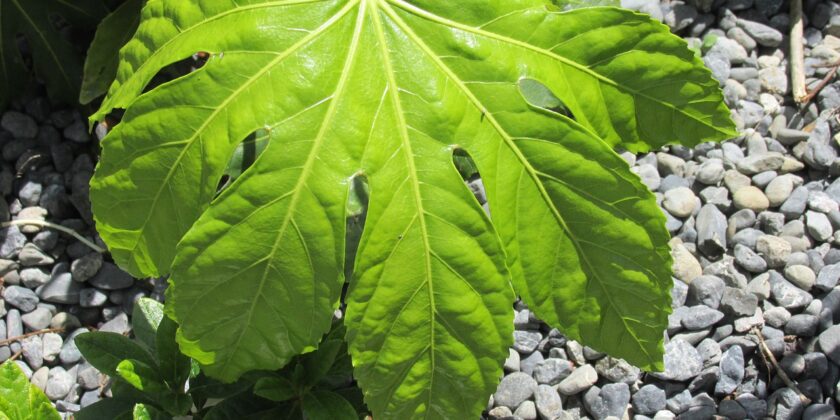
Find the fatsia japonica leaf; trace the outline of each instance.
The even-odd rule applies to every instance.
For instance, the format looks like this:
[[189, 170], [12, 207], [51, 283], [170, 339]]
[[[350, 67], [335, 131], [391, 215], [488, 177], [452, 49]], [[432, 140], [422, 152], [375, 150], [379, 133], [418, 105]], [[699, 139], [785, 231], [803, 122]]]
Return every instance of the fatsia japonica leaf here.
[[[366, 220], [347, 296], [346, 334], [356, 376], [375, 418], [446, 417], [467, 418], [480, 412], [485, 398], [496, 386], [512, 335], [512, 300], [519, 294], [539, 316], [588, 345], [648, 369], [662, 368], [662, 341], [670, 305], [670, 259], [663, 216], [652, 196], [612, 147], [644, 150], [676, 141], [689, 145], [728, 137], [734, 130], [715, 81], [680, 40], [646, 16], [614, 8], [587, 8], [564, 12], [542, 0], [325, 0], [225, 1], [149, 0], [134, 38], [123, 48], [117, 78], [96, 117], [126, 106], [125, 116], [106, 139], [90, 193], [99, 229], [117, 262], [138, 276], [171, 273], [166, 311], [180, 324], [178, 339], [183, 351], [206, 366], [206, 373], [230, 382], [247, 370], [280, 368], [296, 354], [313, 350], [329, 326], [344, 283], [345, 227], [349, 185], [364, 178], [370, 191]], [[217, 186], [238, 143], [259, 129], [267, 133], [266, 145], [255, 161], [219, 194]], [[200, 50], [212, 54], [202, 69], [140, 94], [159, 69]], [[471, 156], [485, 185], [492, 217], [485, 213], [452, 164], [457, 150]]]

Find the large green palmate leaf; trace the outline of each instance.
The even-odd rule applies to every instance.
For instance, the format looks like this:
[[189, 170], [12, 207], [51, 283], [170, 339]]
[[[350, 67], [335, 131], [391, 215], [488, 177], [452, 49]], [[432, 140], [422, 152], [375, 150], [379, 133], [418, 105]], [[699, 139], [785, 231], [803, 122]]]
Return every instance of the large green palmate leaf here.
[[[347, 298], [347, 338], [357, 378], [375, 418], [470, 417], [480, 412], [486, 395], [494, 390], [512, 337], [512, 302], [518, 294], [545, 320], [588, 345], [649, 369], [662, 368], [662, 340], [669, 310], [670, 264], [664, 218], [654, 199], [612, 147], [641, 151], [676, 141], [689, 145], [729, 137], [734, 130], [715, 81], [680, 40], [644, 15], [613, 8], [589, 8], [560, 13], [545, 1], [325, 0], [223, 1], [149, 0], [134, 38], [122, 50], [117, 77], [95, 119], [124, 106], [126, 115], [105, 140], [91, 192], [98, 228], [117, 262], [137, 276], [171, 274], [166, 311], [179, 323], [180, 349], [206, 366], [208, 373], [230, 382], [247, 370], [280, 368], [296, 354], [313, 350], [328, 328], [342, 289], [348, 191], [353, 180], [363, 176], [370, 188], [369, 207]], [[267, 144], [255, 162], [217, 196], [217, 186], [238, 143], [259, 129], [268, 132]], [[486, 186], [492, 221], [466, 187], [451, 160], [459, 148], [471, 155]], [[201, 69], [140, 95], [157, 70], [200, 50], [212, 55]], [[527, 101], [520, 91], [525, 79], [545, 86], [576, 121]]]
[[[76, 103], [82, 78], [82, 59], [73, 42], [64, 35], [57, 24], [57, 16], [77, 28], [87, 29], [93, 28], [108, 11], [103, 1], [99, 0], [1, 0], [0, 5], [0, 84], [0, 104], [4, 104], [13, 96], [29, 85], [31, 77], [30, 66], [36, 76], [44, 81], [50, 98], [72, 104]], [[32, 64], [28, 65], [19, 47], [18, 35], [25, 39], [32, 56]]]

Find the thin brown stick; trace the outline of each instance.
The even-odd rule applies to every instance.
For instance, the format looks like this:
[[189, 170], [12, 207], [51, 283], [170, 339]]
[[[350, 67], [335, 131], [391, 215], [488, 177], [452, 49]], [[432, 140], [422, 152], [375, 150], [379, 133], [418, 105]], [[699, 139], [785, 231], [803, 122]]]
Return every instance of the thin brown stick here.
[[14, 342], [19, 341], [32, 336], [40, 335], [48, 333], [59, 332], [63, 332], [65, 328], [60, 327], [56, 328], [50, 328], [36, 331], [13, 337], [2, 340], [0, 340], [0, 346], [4, 346]]
[[752, 331], [758, 339], [761, 352], [766, 356], [765, 360], [769, 360], [778, 375], [786, 385], [788, 387], [792, 389], [798, 394], [801, 401], [805, 404], [810, 404], [811, 400], [800, 390], [794, 381], [792, 381], [785, 371], [780, 367], [775, 357], [767, 346], [762, 333], [758, 328], [753, 328]]
[[838, 69], [838, 64], [835, 64], [831, 69], [813, 90], [812, 90], [803, 98], [802, 105], [806, 105], [826, 86], [834, 77], [837, 73]]
[[802, 104], [807, 103], [806, 99], [808, 95], [805, 83], [804, 66], [803, 35], [802, 0], [791, 0], [790, 5], [790, 17], [792, 22], [790, 34], [790, 65], [793, 97], [796, 102]]

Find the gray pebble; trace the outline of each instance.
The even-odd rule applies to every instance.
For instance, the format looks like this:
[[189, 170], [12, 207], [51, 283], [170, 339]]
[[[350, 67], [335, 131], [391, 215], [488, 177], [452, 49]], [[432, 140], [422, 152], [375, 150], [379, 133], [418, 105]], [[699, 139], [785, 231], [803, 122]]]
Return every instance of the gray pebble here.
[[554, 419], [559, 417], [563, 411], [562, 401], [559, 394], [553, 387], [546, 385], [539, 385], [535, 393], [534, 393], [536, 409], [542, 419]]
[[11, 305], [18, 308], [24, 312], [29, 312], [35, 309], [36, 305], [40, 302], [38, 296], [31, 290], [27, 288], [18, 286], [8, 286], [4, 288], [2, 295], [5, 301]]
[[702, 207], [696, 218], [697, 241], [698, 247], [705, 255], [711, 258], [716, 258], [720, 256], [725, 252], [727, 245], [726, 239], [727, 223], [725, 215], [714, 205], [708, 204]]
[[62, 367], [58, 366], [50, 369], [48, 382], [45, 391], [45, 393], [50, 400], [55, 401], [64, 398], [70, 391], [75, 381], [75, 379]]
[[723, 292], [720, 304], [721, 311], [728, 315], [738, 317], [749, 316], [754, 315], [758, 302], [758, 300], [756, 296], [739, 289], [731, 287], [726, 287]]
[[567, 360], [553, 358], [549, 358], [540, 363], [534, 368], [533, 375], [537, 382], [540, 384], [554, 385], [559, 383], [564, 379], [570, 375], [574, 368], [573, 364]]
[[703, 367], [703, 359], [694, 347], [685, 341], [680, 339], [674, 339], [665, 345], [665, 353], [664, 357], [665, 371], [652, 373], [653, 376], [666, 380], [685, 381], [690, 379], [699, 374]]
[[820, 334], [818, 340], [820, 348], [835, 364], [840, 364], [840, 325], [836, 325], [827, 329]]
[[108, 295], [100, 290], [93, 288], [85, 288], [80, 290], [79, 295], [79, 305], [86, 308], [93, 307], [99, 307], [104, 305], [108, 300]]
[[752, 273], [761, 273], [767, 270], [767, 262], [748, 247], [741, 244], [736, 244], [734, 249], [735, 261], [744, 269]]
[[80, 283], [73, 281], [72, 277], [70, 273], [62, 273], [54, 275], [52, 279], [39, 290], [39, 296], [44, 300], [48, 302], [66, 304], [78, 304], [82, 287]]
[[769, 26], [760, 23], [742, 19], [738, 19], [735, 24], [741, 28], [760, 45], [768, 47], [778, 47], [782, 42], [783, 38], [783, 34], [777, 30]]
[[604, 385], [601, 389], [594, 386], [588, 390], [584, 396], [584, 404], [588, 411], [598, 418], [604, 418], [611, 416], [619, 418], [623, 418], [627, 406], [630, 402], [630, 392], [629, 387], [626, 383], [611, 384]]
[[6, 111], [0, 120], [0, 126], [17, 138], [35, 138], [38, 133], [38, 125], [30, 116], [16, 111]]
[[561, 381], [557, 388], [560, 393], [567, 396], [575, 395], [583, 391], [588, 389], [596, 383], [598, 379], [598, 375], [594, 367], [588, 364], [585, 364], [574, 370], [568, 377]]
[[838, 264], [826, 265], [820, 270], [815, 282], [815, 286], [819, 289], [825, 291], [831, 290], [837, 285], [840, 278], [840, 263]]
[[504, 377], [499, 385], [494, 397], [495, 404], [498, 406], [505, 406], [512, 409], [517, 407], [523, 402], [531, 398], [537, 390], [538, 384], [530, 375], [520, 372], [514, 372]]
[[682, 326], [689, 330], [693, 331], [706, 329], [714, 325], [724, 317], [724, 314], [721, 312], [703, 305], [697, 305], [687, 308], [686, 314], [682, 317], [681, 322]]
[[26, 327], [33, 331], [43, 330], [49, 326], [52, 315], [51, 311], [44, 307], [38, 307], [32, 311], [21, 316], [21, 320]]
[[632, 405], [635, 412], [644, 415], [652, 415], [666, 408], [666, 394], [664, 390], [652, 384], [648, 384], [640, 388], [632, 397]]
[[831, 224], [827, 216], [823, 213], [812, 211], [808, 211], [806, 214], [806, 225], [809, 233], [816, 241], [824, 242], [831, 238], [834, 232]]
[[127, 273], [121, 270], [115, 265], [106, 261], [95, 275], [89, 281], [90, 284], [104, 290], [117, 290], [131, 287], [134, 283], [134, 278]]
[[7, 259], [12, 259], [18, 256], [19, 253], [23, 248], [26, 243], [27, 239], [17, 226], [11, 226], [9, 227], [0, 229], [0, 258]]

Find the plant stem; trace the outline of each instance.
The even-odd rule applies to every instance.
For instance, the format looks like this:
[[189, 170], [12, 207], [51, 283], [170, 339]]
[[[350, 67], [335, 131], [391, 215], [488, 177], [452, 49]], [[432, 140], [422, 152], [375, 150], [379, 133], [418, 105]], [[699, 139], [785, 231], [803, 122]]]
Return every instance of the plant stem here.
[[7, 227], [15, 225], [19, 226], [26, 225], [34, 225], [54, 229], [69, 234], [93, 250], [99, 253], [104, 253], [107, 251], [84, 237], [74, 230], [61, 225], [55, 224], [47, 221], [36, 219], [19, 219], [2, 223], [0, 226]]
[[802, 104], [807, 103], [806, 99], [808, 95], [805, 84], [804, 67], [803, 36], [802, 0], [791, 0], [790, 9], [790, 16], [792, 22], [790, 36], [790, 61], [792, 88], [793, 97], [797, 103]]

